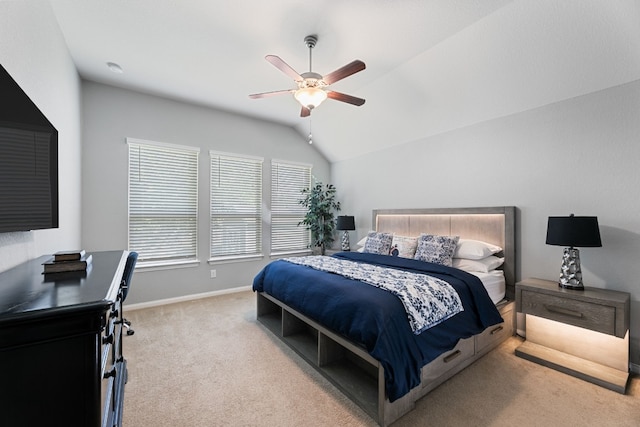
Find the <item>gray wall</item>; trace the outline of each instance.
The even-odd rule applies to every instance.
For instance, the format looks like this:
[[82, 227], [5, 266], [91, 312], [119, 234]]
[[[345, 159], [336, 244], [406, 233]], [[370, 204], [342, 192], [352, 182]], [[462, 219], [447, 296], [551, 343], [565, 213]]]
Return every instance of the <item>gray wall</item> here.
[[58, 229], [8, 233], [0, 233], [0, 272], [20, 263], [45, 254], [50, 254], [56, 251], [74, 249], [80, 246], [80, 188], [81, 184], [80, 141], [80, 81], [48, 2], [0, 1], [0, 62], [57, 129], [59, 134], [59, 203], [60, 225]]
[[633, 363], [640, 364], [640, 175], [638, 169], [640, 158], [640, 120], [640, 80], [631, 83], [528, 111], [492, 120], [333, 164], [333, 183], [341, 190], [345, 212], [356, 216], [357, 233], [351, 239], [360, 238], [371, 228], [371, 209], [381, 208], [457, 207], [514, 205], [520, 209], [517, 219], [517, 240], [518, 278], [537, 277], [557, 281], [563, 248], [545, 245], [547, 217], [571, 214], [598, 216], [603, 248], [581, 248], [581, 256], [584, 279], [586, 285], [631, 292], [631, 355]]
[[[207, 261], [209, 252], [209, 150], [215, 150], [264, 157], [264, 199], [267, 218], [270, 197], [270, 166], [271, 158], [313, 164], [313, 175], [322, 182], [329, 182], [330, 166], [326, 159], [291, 128], [206, 108], [91, 82], [82, 81], [83, 118], [82, 231], [82, 247], [91, 251], [127, 248], [127, 200], [128, 148], [124, 140], [128, 137], [200, 147], [199, 178], [199, 233], [198, 252], [200, 265], [196, 267], [149, 271], [137, 268], [135, 282], [127, 299], [128, 304], [172, 298], [250, 285], [254, 276], [268, 261], [270, 239], [268, 218], [264, 225], [265, 237], [262, 250], [266, 256], [263, 260], [209, 265]], [[210, 269], [216, 269], [217, 276], [214, 280], [210, 278]]]

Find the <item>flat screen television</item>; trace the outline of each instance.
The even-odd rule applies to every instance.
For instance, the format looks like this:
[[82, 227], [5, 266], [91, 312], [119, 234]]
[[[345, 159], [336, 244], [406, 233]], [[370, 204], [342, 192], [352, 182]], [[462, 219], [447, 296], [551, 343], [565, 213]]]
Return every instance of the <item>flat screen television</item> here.
[[59, 227], [58, 172], [58, 133], [56, 129], [4, 68], [0, 64], [0, 233], [55, 228]]

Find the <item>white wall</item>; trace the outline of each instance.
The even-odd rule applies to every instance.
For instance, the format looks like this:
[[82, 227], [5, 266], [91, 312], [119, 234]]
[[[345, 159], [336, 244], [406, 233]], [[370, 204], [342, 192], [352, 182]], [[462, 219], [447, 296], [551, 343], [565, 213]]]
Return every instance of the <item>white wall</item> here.
[[640, 364], [640, 175], [638, 169], [640, 154], [640, 120], [640, 80], [631, 83], [459, 129], [334, 164], [332, 181], [341, 191], [344, 211], [356, 217], [357, 235], [351, 238], [361, 238], [371, 227], [371, 209], [380, 208], [465, 207], [515, 205], [519, 210], [517, 221], [517, 242], [518, 279], [532, 276], [557, 281], [563, 248], [545, 245], [547, 217], [558, 215], [596, 215], [599, 221], [603, 248], [581, 248], [582, 269], [586, 285], [631, 292], [631, 351], [633, 363]]
[[[331, 169], [328, 161], [291, 128], [194, 105], [108, 86], [97, 83], [83, 81], [82, 86], [83, 112], [83, 197], [82, 246], [87, 250], [127, 249], [128, 169], [128, 147], [124, 140], [128, 137], [200, 147], [199, 178], [199, 233], [198, 252], [201, 263], [198, 267], [154, 271], [136, 270], [135, 282], [126, 303], [146, 302], [251, 285], [254, 277], [269, 260], [270, 237], [268, 223], [264, 224], [263, 253], [267, 254], [264, 260], [210, 265], [207, 262], [209, 251], [209, 150], [215, 150], [263, 157], [264, 195], [266, 214], [270, 198], [270, 168], [271, 158], [312, 164], [314, 177], [327, 183]], [[210, 269], [217, 269], [216, 279], [210, 279]]]
[[63, 38], [48, 2], [44, 1], [0, 1], [0, 62], [50, 121], [58, 129], [59, 149], [59, 201], [60, 225], [58, 229], [10, 233], [0, 233], [0, 272], [25, 261], [60, 250], [74, 249], [80, 246], [80, 152], [80, 83]]

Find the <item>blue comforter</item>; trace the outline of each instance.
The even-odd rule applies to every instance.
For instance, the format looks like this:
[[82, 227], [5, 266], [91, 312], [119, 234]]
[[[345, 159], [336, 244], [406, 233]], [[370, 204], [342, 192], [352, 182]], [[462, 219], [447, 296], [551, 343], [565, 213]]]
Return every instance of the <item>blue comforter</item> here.
[[391, 293], [359, 281], [280, 260], [275, 261], [266, 266], [254, 279], [253, 290], [267, 293], [332, 330], [361, 345], [384, 366], [385, 386], [388, 398], [392, 402], [401, 397], [420, 383], [420, 372], [422, 367], [456, 345], [460, 339], [470, 337], [503, 320], [479, 279], [475, 276], [458, 269], [416, 260], [387, 256], [354, 252], [340, 252], [333, 257], [429, 274], [449, 282], [458, 293], [463, 304], [464, 311], [418, 335], [412, 333], [402, 302]]

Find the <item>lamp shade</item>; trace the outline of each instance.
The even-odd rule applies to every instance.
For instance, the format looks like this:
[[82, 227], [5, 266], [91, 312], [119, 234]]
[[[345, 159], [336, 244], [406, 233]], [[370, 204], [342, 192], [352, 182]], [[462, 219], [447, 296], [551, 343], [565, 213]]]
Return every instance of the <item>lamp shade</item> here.
[[549, 217], [547, 229], [546, 244], [553, 245], [573, 247], [600, 247], [602, 246], [597, 217], [593, 216], [575, 216], [572, 214], [567, 217]]
[[339, 230], [355, 230], [355, 223], [354, 216], [338, 216], [337, 219], [336, 229]]
[[303, 106], [307, 108], [312, 109], [320, 105], [328, 96], [325, 90], [315, 87], [308, 87], [299, 89], [293, 94], [297, 101]]

